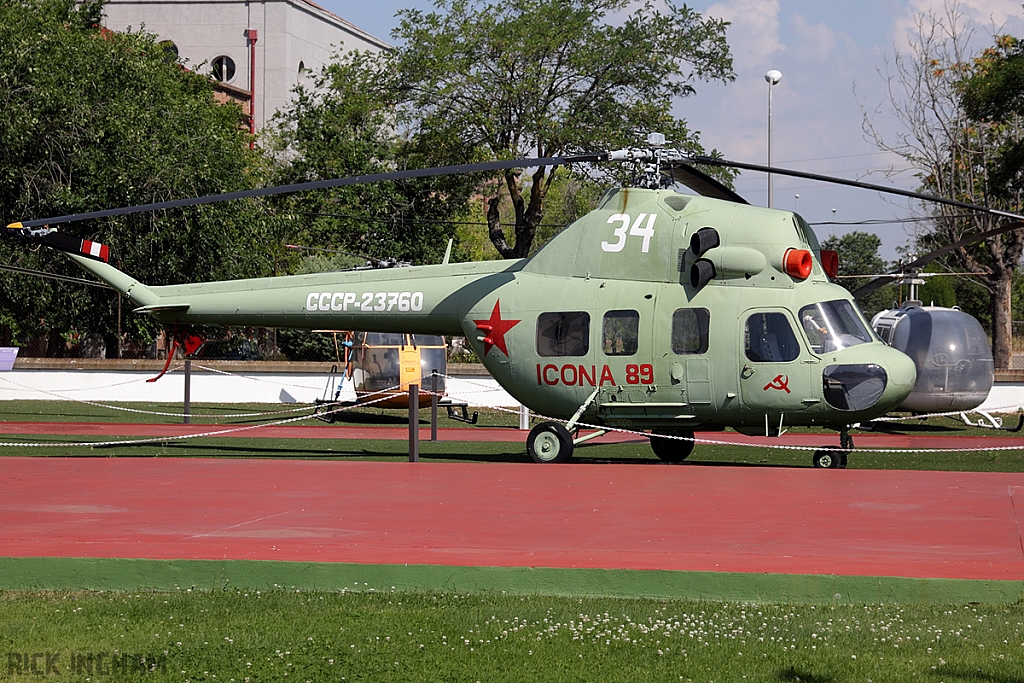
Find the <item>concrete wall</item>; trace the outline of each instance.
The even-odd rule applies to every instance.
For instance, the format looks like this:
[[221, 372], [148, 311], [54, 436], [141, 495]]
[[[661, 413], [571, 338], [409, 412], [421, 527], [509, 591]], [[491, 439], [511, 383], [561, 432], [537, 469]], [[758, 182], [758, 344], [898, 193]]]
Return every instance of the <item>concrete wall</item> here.
[[111, 0], [105, 5], [107, 27], [113, 30], [138, 29], [142, 27], [162, 40], [172, 40], [188, 67], [209, 74], [211, 61], [218, 56], [229, 56], [237, 68], [228, 83], [246, 91], [250, 89], [250, 53], [245, 31], [250, 28], [259, 31], [256, 46], [256, 111], [257, 129], [264, 127], [273, 114], [289, 101], [292, 89], [302, 77], [298, 68], [301, 61], [310, 73], [318, 73], [336, 51], [366, 50], [375, 51], [388, 48], [388, 44], [314, 4], [300, 0], [267, 0], [246, 2], [242, 0], [199, 1], [195, 0]]
[[[171, 364], [177, 368], [153, 383], [145, 381], [158, 374], [163, 364], [153, 361], [117, 361], [38, 359], [19, 359], [14, 370], [0, 373], [0, 400], [67, 400], [71, 401], [181, 403], [184, 395], [184, 375], [179, 361]], [[191, 401], [198, 403], [312, 403], [326, 394], [332, 398], [337, 379], [330, 380], [330, 364], [302, 363], [197, 362], [193, 364], [190, 386]], [[447, 392], [450, 397], [466, 401], [473, 406], [504, 407], [516, 408], [519, 404], [485, 372], [470, 368], [450, 377]], [[341, 398], [346, 401], [356, 398], [350, 383], [346, 381]]]

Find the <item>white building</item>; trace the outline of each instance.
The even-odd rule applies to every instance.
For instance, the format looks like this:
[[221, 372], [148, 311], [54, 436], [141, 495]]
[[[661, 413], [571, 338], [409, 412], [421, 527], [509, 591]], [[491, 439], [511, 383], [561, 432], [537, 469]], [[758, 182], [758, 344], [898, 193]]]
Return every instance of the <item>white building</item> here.
[[174, 48], [189, 68], [211, 73], [241, 99], [246, 99], [255, 91], [255, 128], [260, 129], [290, 98], [292, 88], [309, 73], [316, 73], [330, 61], [332, 54], [351, 50], [374, 51], [390, 48], [387, 43], [307, 0], [109, 0], [105, 6], [106, 25], [110, 30], [144, 29]]

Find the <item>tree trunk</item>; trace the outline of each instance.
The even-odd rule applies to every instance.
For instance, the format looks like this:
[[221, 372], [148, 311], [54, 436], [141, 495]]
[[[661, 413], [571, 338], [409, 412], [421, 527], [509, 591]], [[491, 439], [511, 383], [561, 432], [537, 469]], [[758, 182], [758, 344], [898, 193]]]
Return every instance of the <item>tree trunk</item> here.
[[508, 245], [503, 228], [501, 227], [499, 206], [500, 200], [500, 193], [496, 191], [495, 196], [487, 200], [487, 210], [486, 217], [488, 228], [489, 238], [501, 257], [505, 259], [513, 258], [514, 254], [512, 248]]
[[992, 341], [994, 364], [995, 369], [1009, 369], [1012, 351], [1012, 314], [1011, 303], [1012, 281], [1012, 270], [1000, 274], [999, 278], [994, 281], [992, 304]]

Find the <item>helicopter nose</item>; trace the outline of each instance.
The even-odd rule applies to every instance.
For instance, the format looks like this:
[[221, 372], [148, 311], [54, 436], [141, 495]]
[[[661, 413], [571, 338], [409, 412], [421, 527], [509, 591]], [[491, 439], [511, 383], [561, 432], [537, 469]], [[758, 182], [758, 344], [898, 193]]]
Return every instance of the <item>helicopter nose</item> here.
[[886, 411], [894, 409], [902, 403], [912, 391], [917, 379], [917, 369], [912, 359], [899, 350], [884, 345], [879, 350], [879, 357], [882, 361], [888, 376], [888, 382], [884, 393], [879, 401], [879, 406], [884, 407]]
[[823, 370], [824, 399], [833, 407], [845, 411], [861, 411], [870, 410], [876, 414], [881, 414], [901, 404], [912, 390], [916, 380], [916, 369], [912, 360], [900, 351], [880, 344], [860, 345], [840, 352], [842, 362], [827, 366]]

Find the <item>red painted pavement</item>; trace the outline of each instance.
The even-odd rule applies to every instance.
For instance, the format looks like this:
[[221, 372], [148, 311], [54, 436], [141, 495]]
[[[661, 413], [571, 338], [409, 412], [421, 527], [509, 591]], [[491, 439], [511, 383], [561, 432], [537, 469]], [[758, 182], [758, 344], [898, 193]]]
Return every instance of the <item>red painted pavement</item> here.
[[[408, 427], [373, 427], [326, 425], [279, 425], [251, 427], [243, 424], [146, 424], [79, 422], [0, 422], [0, 435], [56, 435], [97, 437], [107, 441], [122, 437], [176, 437], [222, 431], [217, 437], [264, 438], [285, 438], [408, 440]], [[1022, 435], [1003, 436], [996, 432], [989, 436], [904, 435], [854, 432], [854, 438], [857, 448], [934, 448], [957, 449], [984, 447], [1020, 446], [1024, 441]], [[699, 432], [697, 438], [720, 442], [814, 447], [829, 446], [838, 447], [838, 434], [786, 434], [777, 438], [751, 437], [732, 432]], [[511, 428], [468, 427], [438, 429], [438, 438], [442, 441], [525, 442], [528, 431]], [[593, 441], [596, 443], [646, 443], [647, 437], [625, 433], [611, 432]], [[429, 439], [429, 428], [421, 428], [420, 440]]]
[[203, 459], [11, 458], [0, 459], [0, 553], [9, 556], [39, 556], [233, 559], [727, 571], [1024, 580], [1024, 548], [1018, 511], [1024, 512], [1024, 474], [837, 470], [801, 468], [417, 463]]

